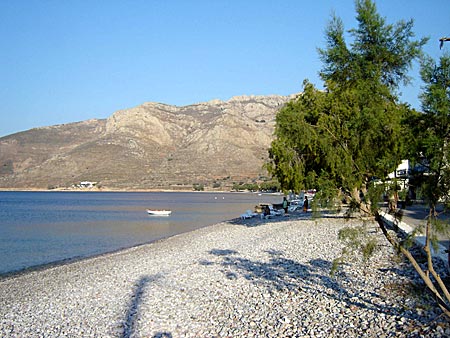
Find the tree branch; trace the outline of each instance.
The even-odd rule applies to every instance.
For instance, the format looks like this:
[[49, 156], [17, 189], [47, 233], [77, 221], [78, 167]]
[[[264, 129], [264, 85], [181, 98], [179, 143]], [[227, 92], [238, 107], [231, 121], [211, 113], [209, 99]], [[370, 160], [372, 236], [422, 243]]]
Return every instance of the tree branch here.
[[432, 293], [437, 301], [438, 305], [445, 314], [450, 318], [450, 307], [444, 300], [432, 282], [428, 274], [424, 271], [422, 269], [410, 252], [391, 236], [388, 232], [385, 226], [382, 218], [378, 211], [375, 211], [375, 219], [387, 240], [391, 243], [395, 249], [403, 254], [410, 262], [413, 266], [416, 271], [425, 283], [427, 287]]

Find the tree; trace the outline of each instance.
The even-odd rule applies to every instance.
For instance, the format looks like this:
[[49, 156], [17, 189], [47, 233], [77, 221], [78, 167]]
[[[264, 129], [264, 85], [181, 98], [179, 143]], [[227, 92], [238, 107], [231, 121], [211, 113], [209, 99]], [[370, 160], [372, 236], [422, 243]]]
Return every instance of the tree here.
[[[269, 151], [269, 161], [266, 167], [273, 176], [277, 177], [283, 189], [296, 191], [313, 187], [318, 189], [315, 200], [323, 206], [335, 205], [342, 199], [349, 201], [349, 212], [358, 212], [365, 216], [372, 216], [390, 243], [409, 260], [436, 298], [444, 312], [450, 316], [448, 292], [438, 292], [428, 273], [422, 269], [403, 242], [388, 232], [380, 213], [380, 195], [389, 188], [384, 180], [410, 151], [407, 137], [411, 134], [405, 123], [416, 113], [407, 105], [399, 102], [397, 92], [400, 85], [409, 83], [408, 72], [413, 62], [422, 55], [421, 49], [428, 39], [415, 40], [412, 30], [413, 21], [401, 21], [395, 24], [388, 24], [377, 12], [375, 4], [368, 0], [358, 0], [356, 6], [358, 27], [347, 31], [352, 38], [351, 44], [346, 43], [343, 22], [334, 16], [326, 30], [327, 47], [318, 51], [324, 65], [320, 73], [325, 85], [326, 91], [321, 91], [305, 80], [303, 93], [278, 112], [276, 121], [275, 138]], [[422, 98], [427, 97], [426, 106], [447, 107], [447, 120], [440, 115], [439, 122], [448, 128], [448, 98], [449, 90], [439, 90], [429, 87]], [[345, 241], [353, 237], [352, 243], [358, 242], [358, 249], [365, 257], [373, 251], [374, 245], [362, 227], [357, 241], [354, 231], [342, 231], [341, 236]], [[438, 146], [447, 150], [440, 159], [440, 168], [448, 167], [448, 140]], [[431, 139], [427, 139], [425, 145], [437, 144]], [[430, 73], [424, 67], [421, 74]], [[429, 261], [431, 265], [431, 254], [428, 249]]]
[[450, 54], [445, 54], [440, 58], [438, 66], [434, 60], [429, 57], [424, 57], [421, 66], [421, 77], [425, 85], [420, 96], [422, 104], [423, 113], [417, 114], [413, 120], [411, 118], [409, 126], [415, 136], [414, 141], [412, 144], [410, 156], [416, 163], [420, 163], [426, 170], [419, 173], [421, 177], [422, 189], [429, 205], [431, 213], [435, 213], [437, 203], [441, 200], [447, 205], [449, 201], [450, 179], [450, 78]]
[[260, 184], [260, 190], [263, 191], [268, 192], [266, 191], [275, 192], [280, 191], [280, 184], [276, 181], [265, 181]]
[[193, 183], [193, 190], [196, 191], [204, 191], [204, 184], [199, 183], [195, 183], [194, 185]]
[[[431, 257], [431, 245], [437, 241], [438, 235], [443, 233], [448, 235], [449, 225], [439, 221], [436, 207], [440, 201], [444, 206], [444, 211], [449, 208], [450, 172], [450, 54], [445, 54], [440, 59], [438, 64], [429, 57], [424, 57], [421, 63], [421, 77], [425, 85], [420, 96], [422, 105], [423, 113], [418, 113], [409, 120], [409, 128], [414, 136], [412, 139], [409, 157], [422, 169], [415, 171], [415, 180], [416, 188], [421, 190], [421, 194], [427, 202], [429, 209], [425, 230], [426, 240], [424, 250], [428, 256], [426, 273], [430, 272], [438, 285], [433, 291], [444, 310], [449, 315], [448, 301], [450, 303], [450, 295], [445, 285], [434, 268]], [[445, 297], [447, 303], [442, 302]]]
[[320, 74], [325, 83], [326, 91], [321, 91], [305, 80], [303, 94], [288, 104], [277, 114], [275, 138], [269, 151], [270, 160], [267, 166], [270, 173], [277, 177], [283, 189], [298, 191], [313, 186], [321, 189], [321, 193], [328, 200], [333, 195], [343, 192], [360, 205], [370, 207], [370, 201], [361, 204], [360, 191], [366, 192], [374, 177], [383, 178], [394, 169], [401, 160], [403, 149], [401, 121], [408, 112], [408, 107], [399, 103], [395, 93], [401, 82], [408, 82], [407, 72], [413, 60], [419, 56], [426, 39], [413, 41], [412, 22], [401, 22], [395, 25], [387, 25], [384, 20], [376, 11], [375, 5], [370, 1], [356, 1], [358, 28], [350, 30], [353, 41], [349, 48], [345, 40], [342, 20], [334, 16], [326, 30], [327, 49], [318, 49], [324, 66]]
[[[287, 103], [285, 107], [280, 110], [276, 117], [276, 128], [275, 133], [276, 137], [272, 143], [269, 153], [270, 161], [266, 166], [268, 170], [279, 182], [283, 190], [288, 190], [299, 191], [304, 189], [314, 183], [315, 171], [320, 170], [322, 164], [322, 158], [315, 155], [319, 148], [319, 138], [315, 126], [320, 115], [324, 112], [325, 106], [325, 93], [317, 90], [310, 82], [305, 81], [303, 94], [293, 101]], [[312, 176], [307, 176], [309, 172]]]

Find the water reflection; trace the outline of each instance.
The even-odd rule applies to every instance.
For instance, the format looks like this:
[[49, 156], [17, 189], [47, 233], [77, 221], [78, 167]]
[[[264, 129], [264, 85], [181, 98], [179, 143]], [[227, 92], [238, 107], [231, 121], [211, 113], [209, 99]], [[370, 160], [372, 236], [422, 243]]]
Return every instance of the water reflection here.
[[[0, 264], [0, 273], [75, 257], [85, 257], [146, 243], [222, 221], [238, 217], [243, 212], [248, 209], [253, 209], [254, 205], [261, 202], [280, 203], [280, 196], [250, 194], [182, 193], [139, 193], [41, 192], [0, 192], [0, 254], [3, 258]], [[170, 209], [173, 213], [168, 217], [155, 217], [147, 214], [147, 208], [156, 209]]]

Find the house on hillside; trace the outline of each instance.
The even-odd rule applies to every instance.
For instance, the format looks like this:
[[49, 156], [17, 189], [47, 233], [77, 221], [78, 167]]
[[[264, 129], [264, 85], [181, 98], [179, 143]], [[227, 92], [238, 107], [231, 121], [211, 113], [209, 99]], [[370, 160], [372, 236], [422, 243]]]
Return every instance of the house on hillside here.
[[98, 183], [97, 182], [83, 181], [81, 183], [80, 181], [79, 187], [82, 188], [91, 188], [96, 187], [94, 186]]

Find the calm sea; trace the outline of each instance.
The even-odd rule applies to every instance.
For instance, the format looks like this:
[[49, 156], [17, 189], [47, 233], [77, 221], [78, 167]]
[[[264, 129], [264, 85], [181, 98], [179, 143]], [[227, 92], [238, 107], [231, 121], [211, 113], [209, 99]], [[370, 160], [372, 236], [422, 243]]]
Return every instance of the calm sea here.
[[[149, 193], [125, 192], [0, 192], [0, 275], [29, 268], [68, 260], [88, 257], [151, 242], [171, 236], [237, 217], [248, 209], [253, 209], [254, 205], [261, 202], [281, 203], [281, 196], [235, 193], [191, 193], [187, 192]], [[168, 217], [149, 216], [146, 211], [147, 208], [154, 209], [170, 209], [173, 213]]]

